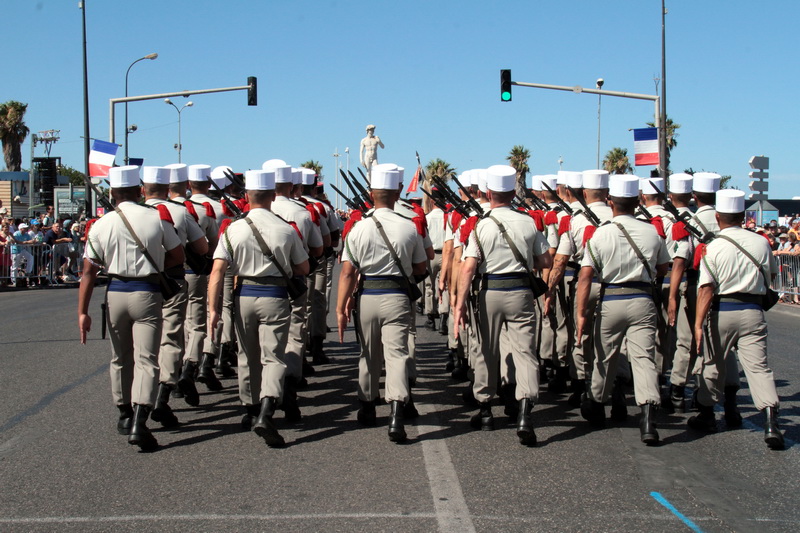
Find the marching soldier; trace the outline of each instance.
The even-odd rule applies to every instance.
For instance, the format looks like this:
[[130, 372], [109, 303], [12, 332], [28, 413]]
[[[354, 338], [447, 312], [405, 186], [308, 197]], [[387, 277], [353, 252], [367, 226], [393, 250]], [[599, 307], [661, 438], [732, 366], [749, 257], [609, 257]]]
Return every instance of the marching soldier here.
[[[162, 333], [159, 360], [160, 373], [158, 390], [155, 405], [150, 417], [165, 427], [177, 426], [178, 421], [168, 404], [171, 391], [175, 390], [185, 350], [185, 326], [187, 302], [187, 286], [185, 280], [185, 268], [182, 264], [168, 269], [165, 273], [177, 281], [181, 288], [180, 292], [171, 299], [164, 301], [162, 311]], [[144, 166], [142, 170], [143, 174], [142, 179], [146, 205], [153, 206], [166, 216], [170, 217], [184, 249], [191, 248], [190, 252], [201, 257], [208, 253], [208, 243], [202, 229], [181, 203], [167, 200], [171, 170], [161, 167]]]
[[291, 309], [288, 288], [292, 276], [304, 276], [308, 274], [308, 257], [296, 232], [292, 227], [269, 210], [275, 197], [275, 171], [251, 170], [246, 172], [246, 187], [250, 208], [247, 216], [230, 224], [221, 236], [219, 245], [214, 254], [214, 266], [209, 282], [210, 331], [214, 333], [221, 317], [222, 291], [225, 272], [230, 267], [239, 284], [234, 293], [234, 318], [239, 347], [238, 377], [240, 398], [246, 410], [242, 423], [243, 427], [250, 427], [272, 447], [284, 445], [284, 439], [278, 432], [272, 419], [275, 411], [282, 399], [286, 364], [284, 354], [290, 323]]
[[531, 419], [531, 410], [538, 399], [539, 385], [539, 366], [536, 351], [535, 297], [532, 282], [532, 269], [549, 269], [552, 265], [545, 237], [536, 227], [531, 217], [510, 208], [510, 203], [515, 194], [516, 171], [508, 165], [494, 165], [487, 170], [487, 194], [491, 207], [476, 225], [464, 252], [464, 262], [458, 283], [458, 299], [454, 313], [457, 325], [467, 325], [466, 300], [477, 272], [480, 287], [477, 299], [477, 323], [471, 326], [479, 329], [481, 346], [475, 361], [474, 397], [480, 404], [480, 411], [471, 418], [471, 425], [477, 429], [494, 430], [491, 401], [496, 394], [500, 364], [500, 338], [502, 330], [506, 328], [516, 375], [516, 399], [519, 403], [519, 414], [517, 420], [517, 435], [523, 445], [535, 445], [536, 438]]
[[[403, 422], [403, 410], [410, 397], [409, 388], [409, 341], [411, 318], [413, 276], [425, 273], [427, 259], [422, 240], [413, 223], [394, 212], [394, 206], [399, 196], [400, 172], [378, 165], [371, 169], [371, 186], [370, 197], [375, 208], [373, 213], [355, 224], [346, 237], [342, 257], [342, 267], [338, 288], [337, 319], [340, 343], [352, 313], [357, 306], [358, 313], [355, 319], [362, 343], [360, 356], [358, 396], [361, 405], [357, 417], [362, 424], [373, 427], [376, 423], [375, 405], [378, 398], [382, 355], [386, 366], [386, 400], [392, 406], [388, 432], [391, 442], [401, 442], [407, 438]], [[362, 278], [355, 299], [353, 294], [359, 274]]]
[[760, 236], [743, 228], [745, 205], [744, 192], [735, 190], [721, 190], [716, 193], [716, 218], [720, 230], [716, 237], [706, 248], [701, 260], [698, 284], [699, 288], [694, 326], [695, 338], [705, 351], [697, 401], [700, 414], [690, 418], [688, 423], [691, 428], [714, 433], [717, 429], [713, 406], [723, 399], [723, 385], [727, 388], [726, 373], [736, 366], [728, 363], [728, 359], [738, 357], [744, 370], [755, 407], [766, 415], [765, 441], [770, 449], [784, 449], [784, 439], [778, 424], [779, 401], [772, 371], [767, 363], [767, 326], [762, 302], [772, 280], [778, 273], [778, 265], [767, 241]]
[[664, 242], [654, 227], [633, 217], [638, 202], [639, 180], [636, 176], [614, 175], [610, 182], [610, 199], [614, 216], [612, 223], [599, 227], [587, 244], [582, 260], [577, 292], [577, 342], [585, 342], [582, 335], [591, 322], [587, 317], [595, 312], [589, 304], [592, 279], [596, 274], [601, 283], [598, 312], [594, 322], [595, 331], [593, 337], [596, 348], [589, 398], [581, 406], [581, 414], [595, 427], [605, 426], [605, 412], [603, 404], [612, 394], [621, 352], [625, 347], [633, 369], [636, 403], [641, 407], [642, 415], [640, 423], [641, 441], [649, 445], [659, 442], [655, 420], [660, 401], [656, 355], [657, 310], [653, 298], [656, 277], [662, 277], [667, 273], [669, 258]]
[[117, 429], [122, 435], [128, 435], [128, 442], [146, 451], [154, 450], [159, 445], [145, 424], [154, 404], [159, 373], [158, 355], [161, 338], [162, 297], [158, 277], [163, 270], [182, 265], [184, 255], [180, 240], [167, 216], [161, 211], [137, 204], [141, 192], [138, 166], [122, 166], [109, 169], [111, 193], [117, 204], [116, 210], [105, 215], [94, 224], [86, 242], [83, 275], [79, 291], [78, 318], [81, 343], [85, 343], [92, 322], [88, 310], [98, 271], [104, 267], [110, 278], [107, 297], [109, 334], [112, 346], [111, 373], [112, 397], [120, 413]]
[[[439, 284], [438, 277], [442, 275], [443, 251], [445, 240], [445, 215], [443, 210], [434, 203], [426, 216], [426, 224], [433, 247], [435, 256], [430, 265], [430, 277], [425, 286], [425, 308], [428, 315], [428, 320], [426, 324], [430, 329], [437, 330], [435, 321], [437, 314], [440, 320], [438, 331], [446, 336], [447, 333], [447, 324], [449, 312], [449, 298], [446, 292], [439, 291]], [[431, 194], [439, 200], [441, 196], [437, 189], [433, 187]]]
[[[187, 335], [187, 342], [180, 376], [177, 383], [177, 391], [173, 391], [173, 396], [180, 395], [190, 407], [199, 405], [199, 396], [195, 384], [200, 356], [206, 333], [206, 315], [207, 275], [210, 270], [207, 266], [204, 272], [196, 272], [190, 268], [185, 268], [185, 278], [187, 286], [187, 303], [185, 328]], [[217, 243], [218, 229], [215, 216], [209, 213], [209, 208], [198, 202], [187, 200], [186, 195], [189, 185], [189, 174], [187, 164], [171, 164], [164, 167], [170, 170], [169, 196], [171, 201], [182, 203], [201, 228], [208, 243], [210, 251], [215, 249]], [[207, 256], [207, 263], [211, 263], [211, 257]]]
[[[320, 229], [312, 220], [309, 212], [302, 203], [292, 199], [293, 180], [291, 167], [287, 164], [280, 165], [281, 160], [270, 160], [263, 165], [275, 173], [275, 188], [276, 196], [271, 205], [271, 211], [290, 224], [294, 226], [301, 239], [305, 251], [315, 263], [323, 259], [323, 242]], [[307, 293], [292, 301], [291, 320], [285, 354], [287, 369], [284, 394], [283, 409], [288, 421], [295, 422], [301, 420], [301, 413], [297, 401], [297, 390], [303, 377], [303, 358], [307, 335], [307, 328], [311, 294]]]

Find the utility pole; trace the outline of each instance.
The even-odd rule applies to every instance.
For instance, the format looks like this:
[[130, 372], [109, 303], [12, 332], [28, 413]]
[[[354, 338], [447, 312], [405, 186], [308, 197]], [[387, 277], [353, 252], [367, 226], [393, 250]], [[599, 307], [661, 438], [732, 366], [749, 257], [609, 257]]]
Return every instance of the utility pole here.
[[659, 168], [661, 177], [666, 180], [669, 172], [669, 153], [667, 149], [667, 123], [666, 100], [666, 71], [665, 48], [665, 18], [667, 11], [665, 4], [666, 0], [662, 0], [662, 11], [661, 15], [662, 23], [662, 37], [661, 64], [662, 68], [661, 77], [660, 112], [661, 116], [659, 134], [659, 147], [660, 163]]
[[85, 9], [85, 0], [81, 0], [78, 5], [82, 12], [83, 62], [83, 83], [84, 127], [84, 144], [85, 166], [85, 199], [86, 203], [84, 215], [87, 219], [93, 217], [92, 206], [92, 190], [89, 182], [90, 178], [89, 165], [90, 143], [89, 114], [88, 79], [87, 58], [86, 20]]

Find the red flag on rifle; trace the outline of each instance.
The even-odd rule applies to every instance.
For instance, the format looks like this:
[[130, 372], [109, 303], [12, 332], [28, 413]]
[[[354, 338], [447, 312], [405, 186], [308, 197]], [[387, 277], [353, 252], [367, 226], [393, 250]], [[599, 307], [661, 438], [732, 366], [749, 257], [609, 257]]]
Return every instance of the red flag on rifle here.
[[419, 165], [414, 176], [411, 181], [405, 194], [412, 192], [416, 192], [418, 188], [420, 174], [421, 172], [421, 168]]

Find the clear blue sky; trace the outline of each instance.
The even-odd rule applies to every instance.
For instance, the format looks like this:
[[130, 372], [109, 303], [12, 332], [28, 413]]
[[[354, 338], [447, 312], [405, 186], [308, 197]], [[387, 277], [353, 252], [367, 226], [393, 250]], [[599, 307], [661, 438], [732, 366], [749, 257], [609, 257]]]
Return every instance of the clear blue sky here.
[[[310, 158], [321, 161], [330, 176], [334, 150], [349, 147], [353, 169], [365, 125], [373, 122], [386, 146], [379, 159], [413, 169], [415, 149], [425, 161], [440, 156], [459, 171], [502, 163], [513, 144], [522, 144], [533, 152], [529, 165], [534, 173], [554, 173], [561, 155], [566, 170], [595, 168], [597, 133], [597, 96], [515, 87], [511, 104], [499, 102], [499, 69], [511, 68], [513, 80], [592, 87], [599, 76], [605, 79], [605, 89], [653, 94], [660, 71], [660, 0], [558, 1], [302, 1], [189, 0], [124, 2], [87, 0], [91, 136], [108, 140], [109, 98], [124, 96], [125, 71], [133, 60], [156, 51], [159, 59], [137, 63], [130, 72], [130, 95], [245, 85], [247, 76], [258, 76], [259, 106], [247, 107], [245, 92], [193, 96], [194, 106], [182, 112], [184, 163], [228, 164], [238, 171], [259, 167], [265, 159], [282, 158], [295, 165]], [[743, 0], [667, 1], [667, 111], [681, 126], [671, 165], [674, 172], [690, 167], [733, 175], [733, 185], [746, 190], [749, 156], [770, 155], [770, 198], [799, 196], [797, 91], [800, 84], [798, 21], [800, 5], [796, 0], [747, 1]], [[4, 1], [4, 59], [0, 101], [14, 99], [29, 103], [26, 121], [32, 132], [60, 128], [61, 140], [51, 151], [69, 165], [83, 169], [81, 13], [76, 0]], [[177, 161], [177, 112], [160, 100], [129, 104], [130, 121], [140, 128], [130, 136], [130, 155], [160, 166]], [[631, 129], [653, 119], [651, 102], [603, 97], [601, 152], [620, 145], [634, 155]], [[123, 142], [123, 108], [117, 107], [117, 142]], [[23, 145], [23, 166], [29, 165], [30, 143]], [[637, 174], [648, 175], [651, 166], [637, 169]]]

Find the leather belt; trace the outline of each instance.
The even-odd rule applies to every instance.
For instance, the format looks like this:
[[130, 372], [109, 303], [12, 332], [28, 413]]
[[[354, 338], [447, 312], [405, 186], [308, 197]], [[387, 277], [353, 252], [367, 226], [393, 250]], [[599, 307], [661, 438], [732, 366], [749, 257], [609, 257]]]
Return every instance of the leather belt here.
[[282, 277], [267, 276], [261, 277], [247, 277], [239, 276], [238, 278], [241, 285], [270, 286], [283, 287], [287, 287], [287, 281]]
[[408, 282], [404, 283], [403, 278], [399, 276], [365, 276], [362, 285], [362, 289], [384, 289], [405, 290]]

